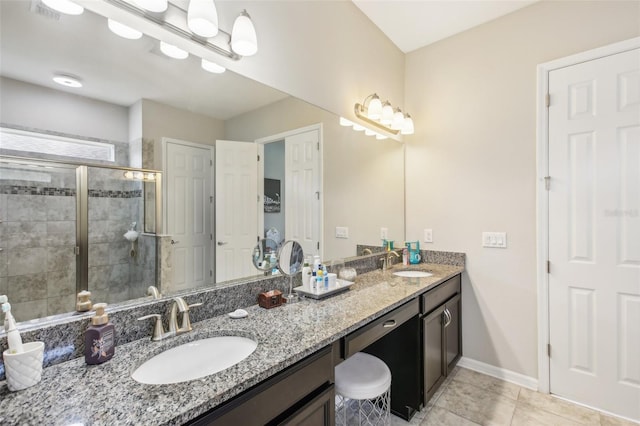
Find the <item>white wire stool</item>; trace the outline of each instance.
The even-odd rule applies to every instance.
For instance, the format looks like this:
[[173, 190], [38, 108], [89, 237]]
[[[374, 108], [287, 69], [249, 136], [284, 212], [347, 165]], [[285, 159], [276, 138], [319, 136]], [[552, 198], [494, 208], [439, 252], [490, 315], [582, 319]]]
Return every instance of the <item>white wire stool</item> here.
[[369, 354], [358, 352], [340, 364], [335, 369], [335, 389], [336, 395], [335, 400], [336, 426], [390, 426], [390, 395], [391, 373], [388, 367], [383, 361]]

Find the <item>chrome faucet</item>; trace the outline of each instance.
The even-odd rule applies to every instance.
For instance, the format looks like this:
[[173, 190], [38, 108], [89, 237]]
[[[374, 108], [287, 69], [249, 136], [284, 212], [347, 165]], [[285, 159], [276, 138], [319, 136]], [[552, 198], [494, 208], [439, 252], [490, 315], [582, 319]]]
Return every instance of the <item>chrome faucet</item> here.
[[395, 250], [391, 250], [386, 252], [385, 256], [379, 259], [382, 263], [382, 268], [383, 272], [392, 267], [393, 264], [392, 261], [393, 260], [392, 255], [396, 258], [400, 257], [398, 253]]
[[[148, 315], [138, 318], [138, 320], [155, 319], [155, 323], [152, 338], [153, 341], [157, 341], [188, 332], [192, 330], [189, 314], [190, 308], [201, 306], [203, 303], [196, 303], [189, 305], [186, 302], [182, 297], [175, 297], [172, 305], [169, 318], [169, 330], [165, 332], [162, 323], [161, 314], [154, 314]], [[182, 319], [180, 327], [178, 327], [178, 312], [182, 313]]]

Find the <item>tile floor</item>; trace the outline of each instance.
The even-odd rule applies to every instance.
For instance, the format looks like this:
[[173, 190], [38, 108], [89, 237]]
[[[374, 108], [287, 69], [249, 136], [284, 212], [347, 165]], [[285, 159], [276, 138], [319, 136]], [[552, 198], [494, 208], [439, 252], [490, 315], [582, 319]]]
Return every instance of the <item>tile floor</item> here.
[[479, 373], [467, 369], [456, 367], [453, 373], [443, 384], [425, 409], [417, 413], [409, 423], [392, 415], [392, 426], [416, 425], [423, 426], [471, 426], [475, 425], [556, 426], [590, 425], [613, 426], [637, 426], [637, 424], [625, 421], [540, 393]]

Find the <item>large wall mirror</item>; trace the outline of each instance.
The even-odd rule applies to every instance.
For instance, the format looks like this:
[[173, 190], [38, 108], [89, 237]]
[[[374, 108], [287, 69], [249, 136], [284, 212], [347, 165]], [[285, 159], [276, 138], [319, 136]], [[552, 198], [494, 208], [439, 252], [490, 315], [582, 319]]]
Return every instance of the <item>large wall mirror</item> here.
[[[171, 59], [160, 53], [158, 40], [145, 36], [137, 40], [126, 40], [110, 32], [105, 18], [86, 10], [81, 16], [57, 15], [36, 2], [2, 1], [0, 5], [0, 122], [2, 127], [113, 143], [117, 152], [112, 165], [163, 170], [163, 232], [172, 252], [171, 273], [173, 278], [163, 283], [163, 295], [257, 274], [250, 257], [258, 236], [284, 240], [296, 239], [305, 247], [305, 254], [319, 254], [325, 259], [355, 256], [357, 244], [380, 244], [381, 228], [386, 228], [389, 239], [404, 240], [404, 146], [395, 140], [379, 140], [339, 124], [339, 116], [232, 72], [213, 74], [201, 69], [199, 58]], [[0, 248], [0, 294], [8, 294], [19, 319], [33, 318], [29, 297], [38, 285], [38, 277], [13, 277], [9, 251], [31, 249], [26, 242], [16, 247], [2, 247], [8, 231], [28, 236], [29, 230], [41, 225], [27, 217], [6, 221], [6, 194], [0, 194]], [[255, 232], [226, 239], [228, 230], [245, 215], [247, 203], [256, 210]], [[79, 77], [83, 87], [73, 88], [58, 85], [51, 79], [56, 72]], [[255, 148], [261, 164], [244, 173], [240, 162], [230, 162], [241, 155], [252, 156]], [[246, 265], [234, 266], [232, 250], [245, 254]], [[310, 155], [316, 159], [310, 168], [302, 161]], [[126, 298], [147, 297], [128, 291]], [[253, 190], [261, 197], [257, 205], [254, 200]], [[142, 292], [150, 283], [137, 283]], [[27, 147], [18, 154], [30, 156]], [[245, 241], [233, 249], [233, 241]], [[307, 208], [314, 199], [316, 208]], [[105, 277], [112, 272], [104, 268]]]

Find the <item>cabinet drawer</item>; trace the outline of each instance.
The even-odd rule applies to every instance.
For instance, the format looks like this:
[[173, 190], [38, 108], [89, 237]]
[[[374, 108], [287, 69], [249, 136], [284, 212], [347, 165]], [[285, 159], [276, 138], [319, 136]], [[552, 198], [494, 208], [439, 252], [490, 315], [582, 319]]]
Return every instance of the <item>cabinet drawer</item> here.
[[460, 292], [461, 288], [461, 275], [456, 275], [421, 296], [421, 314], [427, 314], [453, 296]]
[[251, 389], [242, 394], [220, 407], [215, 409], [188, 424], [197, 426], [212, 425], [261, 425], [266, 424], [295, 405], [317, 389], [325, 384], [333, 382], [333, 359], [331, 347], [327, 347]]
[[402, 324], [419, 313], [419, 302], [417, 298], [397, 308], [374, 321], [351, 333], [344, 338], [344, 357], [345, 359], [365, 348], [385, 335], [394, 330]]

